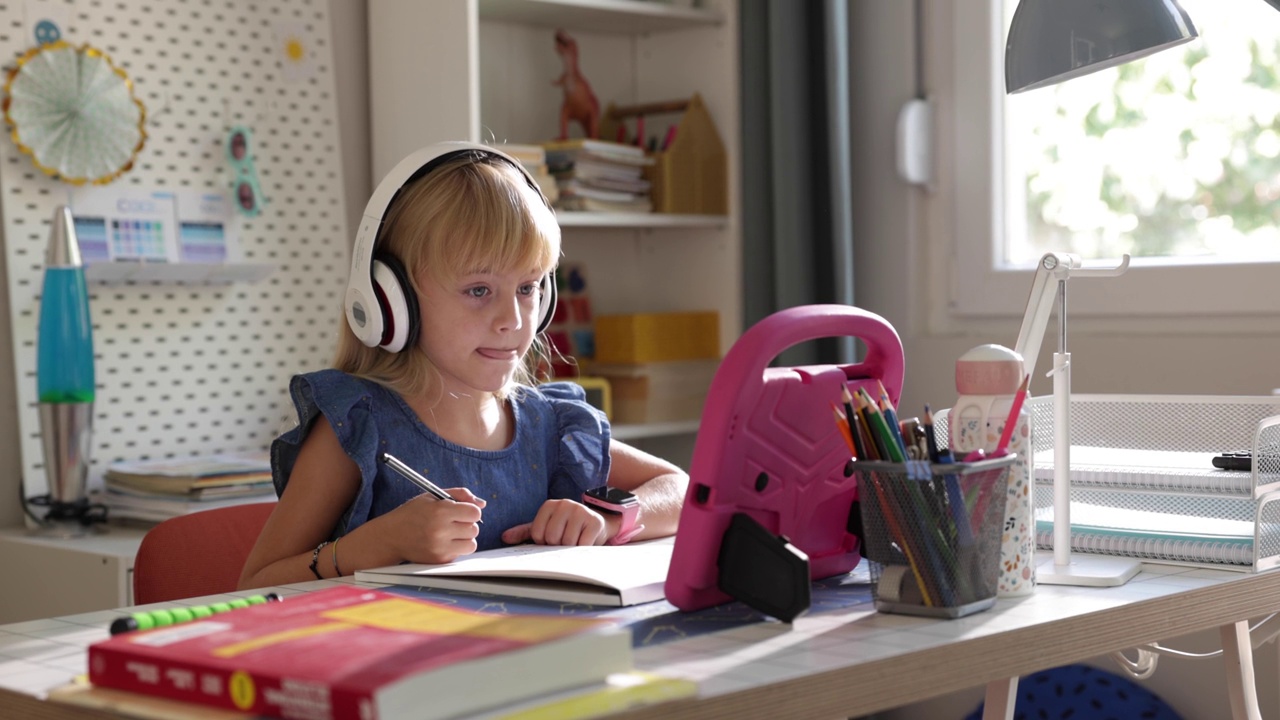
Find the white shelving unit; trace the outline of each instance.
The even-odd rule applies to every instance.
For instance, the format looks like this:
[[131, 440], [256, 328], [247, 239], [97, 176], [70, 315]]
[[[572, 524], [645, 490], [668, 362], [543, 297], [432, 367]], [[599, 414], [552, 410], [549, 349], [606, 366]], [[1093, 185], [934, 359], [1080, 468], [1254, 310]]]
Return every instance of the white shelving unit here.
[[[621, 106], [681, 99], [700, 92], [728, 154], [730, 213], [726, 216], [642, 214], [560, 213], [565, 259], [585, 265], [594, 314], [711, 310], [719, 312], [721, 353], [735, 341], [742, 325], [740, 193], [740, 120], [737, 4], [732, 0], [705, 0], [696, 7], [674, 3], [627, 0], [369, 0], [372, 175], [380, 179], [401, 157], [426, 144], [446, 140], [504, 143], [536, 143], [558, 137], [562, 93], [552, 83], [563, 71], [552, 40], [557, 27], [568, 31], [579, 45], [579, 65], [604, 109], [611, 103]], [[642, 438], [694, 432], [695, 423], [619, 427], [619, 438]], [[661, 136], [678, 117], [652, 116], [646, 122], [646, 134]], [[582, 136], [575, 125], [569, 136]]]

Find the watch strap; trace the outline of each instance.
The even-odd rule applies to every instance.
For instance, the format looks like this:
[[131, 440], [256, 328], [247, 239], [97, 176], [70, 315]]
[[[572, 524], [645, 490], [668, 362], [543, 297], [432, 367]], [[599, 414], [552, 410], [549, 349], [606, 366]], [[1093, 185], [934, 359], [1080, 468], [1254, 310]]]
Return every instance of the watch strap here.
[[613, 537], [606, 541], [606, 545], [618, 545], [625, 544], [643, 530], [645, 526], [637, 521], [639, 513], [639, 502], [622, 506], [605, 502], [588, 494], [583, 494], [583, 503], [594, 510], [604, 513], [619, 515], [621, 519], [621, 524], [619, 530]]

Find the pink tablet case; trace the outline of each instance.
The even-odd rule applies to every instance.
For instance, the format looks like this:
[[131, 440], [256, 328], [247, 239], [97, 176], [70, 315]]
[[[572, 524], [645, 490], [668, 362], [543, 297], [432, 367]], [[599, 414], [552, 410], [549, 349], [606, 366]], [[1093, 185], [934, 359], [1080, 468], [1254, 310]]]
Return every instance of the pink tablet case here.
[[[665, 593], [668, 601], [685, 612], [738, 599], [721, 587], [721, 543], [729, 527], [749, 518], [754, 532], [788, 541], [807, 562], [810, 581], [848, 572], [859, 563], [856, 479], [847, 468], [851, 453], [833, 418], [831, 403], [841, 404], [841, 388], [865, 386], [874, 398], [879, 396], [878, 379], [896, 406], [902, 387], [905, 362], [900, 337], [888, 322], [876, 314], [845, 305], [811, 305], [787, 309], [768, 316], [745, 332], [727, 353], [712, 382], [695, 443], [689, 485], [679, 523]], [[848, 336], [861, 339], [866, 351], [862, 363], [773, 368], [768, 365], [785, 349], [808, 340]], [[751, 569], [751, 583], [770, 585], [770, 562], [763, 555], [753, 563], [754, 545], [734, 565]]]

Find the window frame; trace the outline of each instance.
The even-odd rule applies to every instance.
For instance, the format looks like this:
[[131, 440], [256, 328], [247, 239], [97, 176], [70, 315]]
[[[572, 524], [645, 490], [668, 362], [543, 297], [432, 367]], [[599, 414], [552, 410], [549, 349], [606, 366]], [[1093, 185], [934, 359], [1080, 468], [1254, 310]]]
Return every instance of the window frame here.
[[[935, 97], [951, 99], [952, 107], [936, 114], [941, 120], [935, 129], [940, 154], [951, 158], [937, 188], [942, 200], [952, 202], [948, 220], [934, 224], [930, 246], [949, 248], [948, 252], [934, 253], [950, 266], [932, 273], [948, 277], [947, 314], [953, 319], [1020, 316], [1024, 311], [1035, 268], [1009, 269], [995, 267], [998, 243], [1006, 231], [1004, 181], [1005, 177], [1003, 49], [1006, 29], [1001, 10], [1002, 0], [929, 0], [930, 16], [922, 19], [927, 25], [934, 17], [949, 25], [933, 31], [950, 33], [946, 41], [925, 48], [926, 62], [937, 84]], [[1124, 276], [1086, 281], [1088, 286], [1068, 291], [1070, 318], [1270, 317], [1280, 319], [1280, 295], [1273, 289], [1280, 284], [1280, 263], [1134, 258]], [[1116, 261], [1089, 261], [1087, 267], [1115, 266]]]

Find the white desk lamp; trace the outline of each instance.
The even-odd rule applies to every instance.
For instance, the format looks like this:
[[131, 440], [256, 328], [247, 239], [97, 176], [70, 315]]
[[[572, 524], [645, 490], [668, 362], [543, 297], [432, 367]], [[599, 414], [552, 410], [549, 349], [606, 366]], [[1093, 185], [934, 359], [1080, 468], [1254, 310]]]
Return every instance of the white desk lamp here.
[[1090, 555], [1072, 556], [1070, 524], [1070, 354], [1066, 348], [1066, 284], [1070, 277], [1110, 277], [1122, 275], [1128, 268], [1130, 257], [1126, 253], [1118, 266], [1106, 268], [1083, 268], [1077, 255], [1050, 252], [1042, 257], [1036, 272], [1015, 349], [1024, 359], [1024, 373], [1032, 374], [1056, 295], [1058, 327], [1058, 349], [1053, 356], [1053, 369], [1047, 374], [1053, 377], [1054, 449], [1054, 550], [1052, 559], [1038, 564], [1036, 571], [1036, 583], [1099, 586], [1115, 586], [1124, 584], [1138, 572], [1141, 562], [1130, 558]]
[[[1020, 0], [1011, 23], [1005, 54], [1006, 91], [1010, 94], [1051, 85], [1099, 70], [1123, 64], [1194, 39], [1198, 34], [1188, 14], [1173, 0]], [[1138, 562], [1102, 556], [1071, 557], [1069, 511], [1070, 371], [1065, 339], [1065, 280], [1071, 275], [1121, 275], [1128, 267], [1128, 255], [1116, 269], [1082, 270], [1076, 257], [1050, 252], [1041, 259], [1015, 351], [1021, 352], [1029, 374], [1036, 360], [1050, 307], [1049, 293], [1056, 289], [1059, 298], [1059, 352], [1054, 354], [1055, 479], [1054, 560], [1037, 567], [1037, 581], [1052, 584], [1093, 585], [1123, 585], [1136, 571]], [[1264, 0], [1279, 11], [1280, 0]], [[1050, 285], [1050, 278], [1057, 280], [1057, 288]]]

